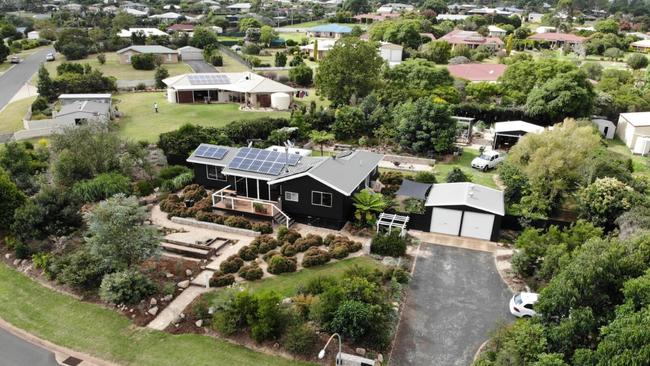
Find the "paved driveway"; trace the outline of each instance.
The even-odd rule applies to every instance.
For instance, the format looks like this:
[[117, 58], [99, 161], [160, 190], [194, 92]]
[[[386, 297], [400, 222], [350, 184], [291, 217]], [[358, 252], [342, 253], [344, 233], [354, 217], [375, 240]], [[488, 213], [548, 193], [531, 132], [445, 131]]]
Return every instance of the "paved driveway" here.
[[0, 330], [0, 366], [56, 366], [60, 365], [55, 360], [54, 355], [50, 352], [21, 339], [1, 329]]
[[16, 65], [0, 76], [0, 111], [4, 108], [25, 83], [30, 80], [33, 75], [37, 72], [41, 63], [45, 62], [45, 57], [47, 53], [54, 52], [53, 48], [46, 48], [35, 53], [25, 58], [21, 63]]
[[476, 351], [499, 322], [513, 320], [506, 306], [512, 293], [501, 279], [495, 267], [493, 253], [423, 243], [421, 249], [422, 254], [417, 258], [414, 276], [410, 284], [410, 290], [400, 324], [390, 364], [397, 366], [412, 365], [465, 366], [471, 364]]
[[217, 72], [216, 68], [212, 65], [204, 61], [185, 61], [185, 63], [189, 65], [195, 73], [213, 73]]

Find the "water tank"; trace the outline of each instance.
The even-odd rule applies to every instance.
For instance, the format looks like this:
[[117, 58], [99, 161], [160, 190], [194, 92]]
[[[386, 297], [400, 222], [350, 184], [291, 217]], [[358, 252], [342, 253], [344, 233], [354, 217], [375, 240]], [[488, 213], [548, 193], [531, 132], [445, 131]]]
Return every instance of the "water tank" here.
[[291, 97], [289, 94], [285, 93], [277, 92], [279, 93], [273, 93], [271, 96], [271, 107], [278, 110], [285, 110], [289, 109], [291, 102]]

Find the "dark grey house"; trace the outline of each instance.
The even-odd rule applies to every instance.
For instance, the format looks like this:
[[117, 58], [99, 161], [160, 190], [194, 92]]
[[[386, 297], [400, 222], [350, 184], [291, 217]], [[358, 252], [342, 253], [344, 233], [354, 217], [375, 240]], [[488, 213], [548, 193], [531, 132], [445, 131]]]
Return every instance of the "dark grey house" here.
[[295, 221], [321, 226], [340, 228], [352, 217], [354, 210], [352, 196], [362, 189], [376, 187], [376, 180], [379, 174], [378, 163], [383, 159], [382, 155], [366, 151], [348, 151], [332, 157], [314, 157], [298, 153], [246, 147], [240, 148], [201, 144], [186, 161], [193, 164], [196, 182], [208, 188], [217, 190], [213, 196], [213, 204], [216, 209], [235, 211], [244, 214], [272, 217], [275, 221], [282, 224]]

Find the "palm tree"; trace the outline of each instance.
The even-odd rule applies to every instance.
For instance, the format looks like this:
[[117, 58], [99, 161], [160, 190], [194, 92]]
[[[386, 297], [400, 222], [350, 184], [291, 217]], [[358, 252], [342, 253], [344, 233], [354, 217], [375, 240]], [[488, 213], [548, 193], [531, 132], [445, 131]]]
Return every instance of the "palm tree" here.
[[326, 131], [320, 131], [314, 130], [310, 132], [309, 137], [313, 142], [320, 145], [320, 148], [321, 156], [323, 156], [323, 145], [328, 142], [333, 141], [335, 137], [334, 134], [330, 133]]
[[356, 207], [355, 218], [363, 225], [373, 225], [376, 219], [376, 214], [382, 212], [386, 206], [386, 202], [381, 194], [375, 192], [368, 188], [366, 188], [353, 196], [354, 206]]

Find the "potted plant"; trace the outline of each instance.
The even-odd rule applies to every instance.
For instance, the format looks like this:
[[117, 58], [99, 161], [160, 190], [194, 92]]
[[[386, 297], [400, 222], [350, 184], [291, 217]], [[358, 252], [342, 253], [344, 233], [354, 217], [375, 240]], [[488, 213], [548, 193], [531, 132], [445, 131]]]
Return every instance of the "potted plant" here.
[[268, 211], [267, 207], [263, 204], [260, 202], [254, 202], [253, 205], [254, 211], [257, 213], [261, 213], [266, 214]]

